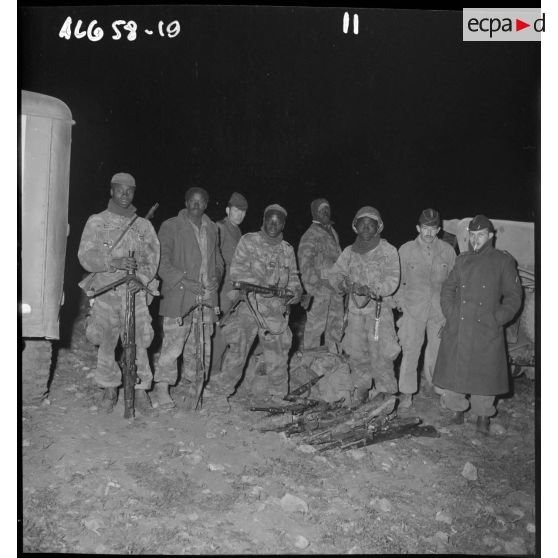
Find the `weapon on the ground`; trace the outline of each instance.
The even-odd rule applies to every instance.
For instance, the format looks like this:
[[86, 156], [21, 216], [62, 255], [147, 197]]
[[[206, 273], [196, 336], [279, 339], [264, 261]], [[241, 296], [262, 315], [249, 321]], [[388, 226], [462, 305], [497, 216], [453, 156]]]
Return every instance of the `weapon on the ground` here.
[[[135, 295], [140, 289], [149, 292], [145, 285], [137, 278], [134, 270], [128, 270], [125, 276], [90, 295], [92, 298], [100, 295], [123, 284], [126, 284], [126, 297], [125, 310], [124, 329], [122, 337], [122, 350], [121, 365], [123, 373], [124, 399], [124, 418], [134, 418], [134, 403], [135, 385], [137, 381], [136, 349], [135, 334]], [[129, 257], [134, 257], [134, 251], [129, 251]]]
[[294, 415], [300, 414], [311, 408], [318, 406], [320, 402], [316, 400], [306, 400], [301, 403], [297, 403], [289, 405], [281, 406], [254, 406], [250, 407], [250, 411], [256, 411], [267, 412], [268, 416], [273, 415], [291, 413]]
[[295, 400], [311, 389], [320, 379], [324, 377], [324, 373], [320, 375], [315, 377], [300, 386], [292, 391], [284, 397], [284, 400], [289, 401]]
[[354, 409], [349, 409], [336, 404], [326, 404], [307, 409], [300, 413], [289, 423], [261, 430], [265, 431], [284, 432], [286, 436], [298, 436], [301, 443], [314, 446], [321, 452], [336, 449], [343, 451], [399, 438], [413, 436], [438, 437], [439, 433], [433, 426], [423, 425], [420, 417], [399, 418], [394, 411], [396, 398], [392, 396], [384, 401], [372, 400]]
[[[138, 218], [139, 217], [136, 213], [132, 218], [127, 224], [124, 228], [119, 236], [112, 245], [108, 252], [109, 256]], [[81, 288], [86, 292], [87, 296], [92, 297], [90, 286], [94, 278], [98, 272], [90, 272], [79, 284], [80, 288]], [[155, 212], [159, 205], [158, 203], [155, 203], [148, 212], [145, 217], [145, 219], [150, 220], [153, 216]]]

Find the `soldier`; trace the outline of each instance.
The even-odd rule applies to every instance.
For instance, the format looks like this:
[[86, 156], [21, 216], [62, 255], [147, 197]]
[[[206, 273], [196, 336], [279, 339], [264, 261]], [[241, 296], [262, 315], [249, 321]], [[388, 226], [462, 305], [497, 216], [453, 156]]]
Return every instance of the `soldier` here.
[[306, 350], [319, 347], [321, 343], [321, 337], [324, 333], [324, 341], [331, 352], [338, 352], [338, 346], [340, 342], [343, 322], [343, 298], [331, 286], [328, 280], [328, 272], [341, 253], [338, 235], [331, 224], [330, 217], [331, 212], [329, 202], [322, 197], [311, 202], [312, 223], [300, 240], [298, 255], [302, 282], [307, 293], [313, 296], [311, 306], [307, 313], [307, 318], [304, 334], [304, 346]]
[[[216, 224], [204, 214], [210, 197], [205, 189], [193, 186], [185, 192], [185, 207], [174, 217], [163, 222], [159, 231], [161, 247], [161, 261], [159, 273], [162, 280], [161, 299], [159, 313], [163, 318], [163, 341], [160, 355], [155, 370], [154, 405], [167, 410], [175, 405], [169, 393], [169, 385], [175, 385], [177, 378], [177, 358], [183, 354], [182, 378], [189, 382], [187, 408], [191, 408], [196, 402], [199, 379], [196, 374], [196, 348], [204, 357], [203, 366], [209, 367], [211, 351], [211, 337], [218, 307], [217, 289], [223, 272], [223, 264], [218, 245], [218, 230]], [[194, 309], [200, 302], [211, 306], [202, 308], [203, 338], [198, 341], [203, 347], [196, 347], [196, 336], [194, 330]]]
[[433, 383], [443, 389], [441, 404], [454, 413], [447, 422], [451, 424], [464, 424], [464, 412], [470, 407], [466, 395], [470, 395], [471, 412], [477, 416], [477, 431], [485, 435], [489, 433], [490, 417], [496, 413], [494, 402], [496, 395], [508, 392], [509, 388], [504, 326], [513, 319], [520, 308], [522, 300], [522, 289], [514, 258], [509, 254], [492, 247], [493, 225], [485, 215], [477, 215], [469, 224], [469, 250], [458, 256], [454, 267], [441, 289], [441, 309], [447, 321], [442, 331], [441, 343], [433, 377]]
[[424, 359], [424, 377], [428, 385], [432, 385], [432, 376], [440, 342], [439, 332], [445, 321], [440, 306], [440, 292], [442, 283], [446, 280], [455, 262], [456, 254], [454, 249], [447, 243], [437, 238], [440, 227], [440, 215], [435, 209], [425, 209], [420, 215], [416, 229], [419, 234], [416, 239], [403, 244], [399, 250], [401, 269], [401, 285], [394, 297], [398, 306], [403, 313], [398, 323], [398, 334], [402, 349], [402, 359], [399, 376], [400, 406], [406, 409], [412, 405], [412, 398], [418, 387], [417, 376], [417, 367], [426, 332], [427, 340]]
[[[226, 217], [217, 223], [219, 231], [219, 244], [221, 255], [224, 261], [225, 269], [225, 274], [219, 292], [219, 306], [222, 314], [227, 313], [232, 305], [230, 293], [232, 289], [232, 285], [230, 281], [230, 267], [233, 255], [237, 245], [242, 235], [240, 225], [243, 221], [247, 212], [248, 204], [246, 199], [241, 193], [233, 192], [226, 208]], [[217, 327], [214, 335], [211, 374], [213, 377], [220, 369], [224, 352], [227, 346], [221, 328]]]
[[[79, 262], [88, 271], [96, 273], [89, 288], [97, 290], [119, 279], [129, 271], [135, 271], [139, 279], [152, 290], [156, 290], [157, 284], [155, 276], [159, 262], [160, 251], [158, 238], [149, 220], [138, 217], [111, 252], [112, 246], [135, 215], [136, 209], [132, 204], [137, 184], [131, 174], [119, 172], [112, 177], [110, 188], [111, 198], [105, 211], [89, 217], [82, 235], [78, 253]], [[126, 294], [126, 286], [122, 285], [90, 300], [91, 309], [86, 321], [86, 337], [92, 343], [99, 346], [95, 374], [95, 382], [105, 390], [99, 407], [109, 414], [118, 400], [117, 389], [121, 383], [121, 372], [115, 360], [115, 349], [119, 336], [123, 334]], [[148, 305], [152, 298], [143, 291], [136, 294], [135, 307], [137, 375], [140, 381], [136, 386], [135, 407], [142, 414], [152, 413], [151, 403], [145, 391], [151, 388], [152, 375], [146, 351], [154, 336]]]
[[[357, 235], [356, 241], [344, 250], [330, 271], [329, 280], [339, 293], [346, 293], [350, 298], [348, 307], [347, 326], [342, 342], [343, 349], [348, 354], [356, 389], [355, 398], [357, 403], [364, 402], [368, 398], [370, 389], [374, 383], [374, 396], [381, 394], [393, 394], [397, 392], [397, 384], [394, 374], [393, 362], [400, 350], [395, 333], [392, 310], [384, 300], [379, 307], [373, 297], [388, 297], [398, 288], [400, 274], [399, 260], [396, 248], [379, 236], [384, 226], [379, 212], [373, 207], [365, 206], [356, 213], [352, 226]], [[374, 338], [376, 316], [379, 309], [378, 338]]]
[[259, 232], [249, 233], [241, 237], [234, 254], [230, 270], [231, 281], [242, 281], [262, 286], [270, 286], [289, 289], [295, 295], [287, 301], [275, 297], [251, 293], [237, 307], [230, 320], [224, 327], [224, 335], [230, 346], [224, 357], [222, 372], [218, 377], [217, 393], [228, 400], [241, 376], [249, 350], [257, 336], [262, 347], [267, 379], [267, 398], [279, 404], [288, 391], [288, 380], [287, 361], [292, 339], [292, 334], [288, 326], [288, 316], [285, 311], [288, 304], [294, 304], [299, 301], [302, 293], [294, 251], [290, 244], [282, 239], [287, 213], [281, 205], [274, 204], [265, 208], [262, 228]]

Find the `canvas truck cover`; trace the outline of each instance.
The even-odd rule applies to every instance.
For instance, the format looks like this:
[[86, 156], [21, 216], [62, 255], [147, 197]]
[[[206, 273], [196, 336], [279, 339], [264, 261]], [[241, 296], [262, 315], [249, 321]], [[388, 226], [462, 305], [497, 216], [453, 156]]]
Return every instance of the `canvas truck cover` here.
[[72, 117], [69, 108], [61, 100], [42, 94], [22, 90], [20, 110], [20, 178], [21, 220], [20, 239], [21, 293], [20, 308], [23, 337], [40, 337], [55, 339], [59, 338], [59, 313], [63, 298], [63, 286], [64, 266], [68, 228], [68, 202]]

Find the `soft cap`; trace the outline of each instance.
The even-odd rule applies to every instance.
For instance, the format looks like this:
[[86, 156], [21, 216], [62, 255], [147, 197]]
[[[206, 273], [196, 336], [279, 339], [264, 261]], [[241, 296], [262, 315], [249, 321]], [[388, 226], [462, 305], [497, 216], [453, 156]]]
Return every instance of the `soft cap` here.
[[286, 219], [287, 215], [287, 212], [283, 207], [278, 204], [272, 204], [268, 206], [267, 206], [264, 211], [264, 220], [266, 215], [266, 214], [271, 211], [275, 211], [283, 214]]
[[383, 222], [380, 215], [379, 211], [373, 207], [369, 206], [365, 206], [358, 210], [354, 218], [352, 228], [356, 234], [356, 223], [358, 219], [364, 217], [368, 217], [377, 221], [378, 223], [378, 234], [383, 230], [384, 226]]
[[119, 172], [114, 175], [111, 179], [111, 184], [117, 184], [136, 187], [136, 183], [134, 178], [131, 174], [123, 172]]
[[478, 231], [483, 229], [487, 229], [493, 233], [494, 229], [492, 222], [485, 216], [481, 214], [474, 217], [470, 222], [468, 228], [469, 231]]
[[440, 227], [440, 217], [439, 212], [431, 208], [422, 211], [418, 221], [420, 225]]
[[237, 192], [233, 192], [229, 201], [227, 205], [246, 211], [248, 207], [248, 203], [245, 197], [241, 194]]

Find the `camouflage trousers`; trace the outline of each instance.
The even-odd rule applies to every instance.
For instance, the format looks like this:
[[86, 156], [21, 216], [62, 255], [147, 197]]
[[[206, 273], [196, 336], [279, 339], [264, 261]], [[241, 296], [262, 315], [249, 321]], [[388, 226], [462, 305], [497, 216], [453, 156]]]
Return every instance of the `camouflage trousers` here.
[[397, 384], [394, 373], [393, 362], [399, 353], [400, 349], [395, 332], [392, 309], [383, 307], [380, 318], [378, 340], [374, 340], [374, 326], [375, 318], [374, 314], [363, 314], [349, 313], [347, 328], [342, 343], [343, 349], [348, 355], [354, 383], [360, 389], [371, 389], [373, 382], [375, 388], [380, 392], [393, 394], [397, 392]]
[[426, 321], [417, 320], [405, 312], [398, 322], [398, 334], [402, 349], [402, 359], [399, 377], [399, 389], [401, 393], [410, 394], [416, 393], [418, 388], [418, 380], [417, 367], [426, 332], [427, 341], [425, 349], [423, 370], [427, 384], [432, 385], [432, 377], [440, 344], [439, 332], [445, 320], [438, 316], [430, 318]]
[[321, 337], [324, 333], [324, 343], [331, 350], [341, 341], [344, 313], [343, 298], [329, 290], [325, 292], [319, 292], [315, 294], [308, 312], [304, 333], [304, 350], [320, 347], [321, 343]]
[[[86, 320], [86, 337], [92, 343], [99, 346], [97, 358], [97, 365], [95, 373], [95, 380], [98, 385], [106, 388], [120, 386], [122, 374], [119, 366], [115, 360], [115, 349], [119, 338], [124, 335], [126, 294], [125, 288], [110, 291], [93, 299], [93, 304]], [[143, 293], [137, 293], [135, 299], [135, 332], [137, 375], [140, 381], [135, 388], [147, 390], [151, 387], [152, 374], [147, 354], [147, 349], [153, 340], [154, 334], [151, 324], [151, 317]]]
[[183, 318], [181, 325], [176, 318], [163, 317], [163, 340], [160, 355], [156, 365], [154, 381], [167, 383], [172, 385], [176, 383], [178, 375], [177, 368], [177, 359], [183, 355], [182, 379], [194, 389], [203, 378], [198, 377], [202, 371], [201, 366], [197, 367], [198, 350], [202, 352], [199, 356], [205, 367], [208, 371], [211, 355], [211, 336], [213, 332], [213, 323], [207, 322], [202, 323], [203, 332], [199, 328], [197, 334], [195, 329], [199, 327], [199, 323], [192, 314]]
[[[259, 327], [245, 302], [241, 302], [231, 319], [223, 328], [223, 333], [228, 344], [228, 349], [225, 354], [221, 373], [217, 379], [216, 385], [217, 391], [226, 395], [232, 394], [236, 385], [242, 377], [248, 353], [257, 336], [263, 350], [267, 381], [267, 390], [269, 394], [284, 397], [288, 391], [288, 371], [287, 367], [288, 355], [292, 340], [292, 334], [283, 316], [270, 315], [264, 315], [266, 326], [270, 328], [271, 332], [266, 332]], [[272, 332], [281, 332], [277, 335]]]
[[470, 404], [465, 394], [458, 393], [450, 390], [444, 389], [441, 396], [441, 406], [453, 411], [466, 411], [470, 405], [472, 413], [477, 416], [490, 417], [496, 413], [496, 409], [494, 405], [495, 399], [495, 395], [482, 395], [470, 394]]

